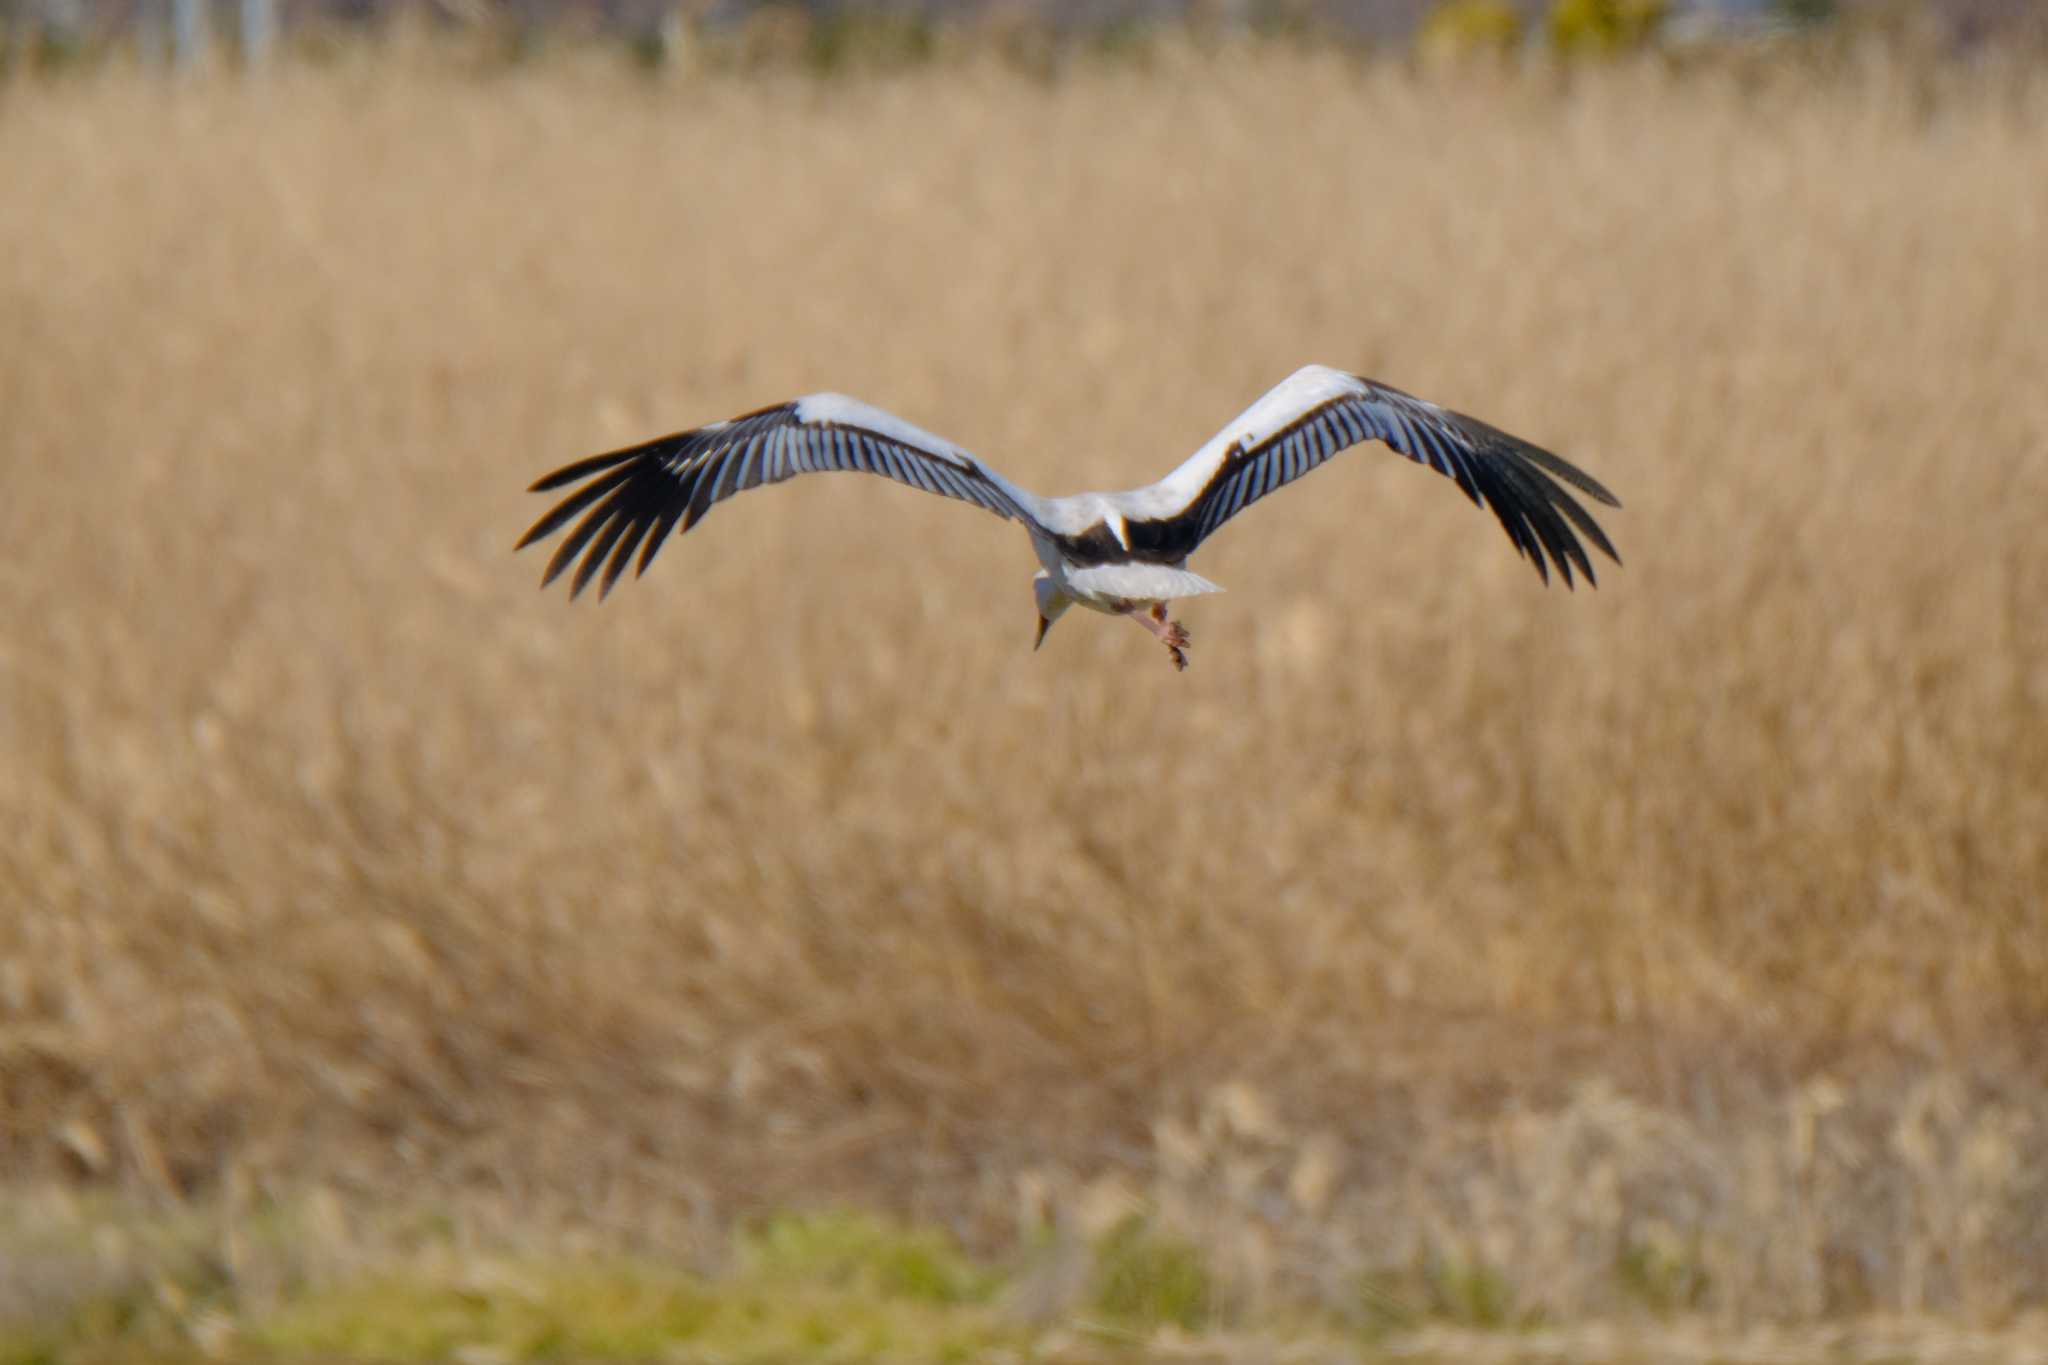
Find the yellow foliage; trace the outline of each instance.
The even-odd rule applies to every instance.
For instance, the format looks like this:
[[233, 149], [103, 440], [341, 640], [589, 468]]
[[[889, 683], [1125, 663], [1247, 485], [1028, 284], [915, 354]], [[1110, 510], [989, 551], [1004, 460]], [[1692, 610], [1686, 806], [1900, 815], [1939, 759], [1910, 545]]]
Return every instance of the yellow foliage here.
[[1553, 47], [1563, 55], [1593, 54], [1610, 55], [1638, 47], [1652, 39], [1669, 11], [1669, 0], [1557, 0], [1549, 15], [1549, 31]]
[[1426, 59], [1459, 59], [1482, 53], [1510, 51], [1521, 42], [1523, 28], [1520, 13], [1504, 0], [1444, 0], [1430, 12], [1417, 34], [1417, 52]]

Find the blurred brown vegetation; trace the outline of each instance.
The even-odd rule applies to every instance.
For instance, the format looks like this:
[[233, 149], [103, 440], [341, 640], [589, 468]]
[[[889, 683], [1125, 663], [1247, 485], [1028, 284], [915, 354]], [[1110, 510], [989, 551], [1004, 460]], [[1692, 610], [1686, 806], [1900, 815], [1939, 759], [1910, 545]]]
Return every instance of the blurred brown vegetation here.
[[[480, 81], [343, 64], [231, 90], [106, 80], [15, 90], [0, 107], [0, 471], [0, 1162], [14, 1188], [65, 1181], [154, 1200], [323, 1189], [346, 1204], [483, 1202], [622, 1244], [668, 1246], [766, 1205], [851, 1201], [947, 1224], [982, 1246], [1139, 1208], [1213, 1248], [1233, 1302], [1296, 1292], [1370, 1305], [1373, 1283], [1420, 1267], [1464, 1319], [1648, 1307], [1796, 1318], [1874, 1308], [1997, 1316], [2048, 1293], [2048, 553], [2048, 87], [2037, 78], [1852, 62], [1829, 73], [1430, 73], [1255, 48], [1029, 83], [981, 66], [880, 80], [624, 84], [576, 66]], [[1177, 677], [1139, 630], [1076, 618], [1032, 654], [1028, 547], [1013, 526], [873, 479], [810, 479], [728, 504], [602, 606], [534, 591], [541, 560], [509, 548], [541, 506], [524, 484], [572, 456], [822, 387], [846, 389], [950, 435], [1046, 492], [1149, 481], [1298, 363], [1352, 367], [1481, 415], [1582, 462], [1627, 502], [1607, 523], [1627, 559], [1595, 592], [1546, 590], [1446, 481], [1366, 450], [1244, 516], [1198, 562], [1231, 593], [1189, 605], [1196, 664]]]

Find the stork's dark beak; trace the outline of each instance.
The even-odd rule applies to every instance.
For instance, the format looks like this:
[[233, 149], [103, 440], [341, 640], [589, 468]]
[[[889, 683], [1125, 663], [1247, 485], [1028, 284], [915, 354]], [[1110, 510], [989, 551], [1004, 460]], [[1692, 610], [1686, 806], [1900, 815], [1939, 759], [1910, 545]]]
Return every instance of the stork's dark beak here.
[[1038, 618], [1038, 627], [1034, 644], [1034, 652], [1041, 646], [1051, 624], [1050, 620], [1042, 614]]

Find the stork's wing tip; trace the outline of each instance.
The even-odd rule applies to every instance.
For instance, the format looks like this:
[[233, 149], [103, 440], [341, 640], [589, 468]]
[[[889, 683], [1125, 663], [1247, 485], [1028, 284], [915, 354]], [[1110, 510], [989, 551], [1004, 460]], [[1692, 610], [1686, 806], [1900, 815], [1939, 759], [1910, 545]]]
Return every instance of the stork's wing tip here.
[[1605, 506], [1619, 508], [1623, 505], [1619, 498], [1597, 480], [1579, 470], [1582, 481], [1578, 485], [1583, 492]]

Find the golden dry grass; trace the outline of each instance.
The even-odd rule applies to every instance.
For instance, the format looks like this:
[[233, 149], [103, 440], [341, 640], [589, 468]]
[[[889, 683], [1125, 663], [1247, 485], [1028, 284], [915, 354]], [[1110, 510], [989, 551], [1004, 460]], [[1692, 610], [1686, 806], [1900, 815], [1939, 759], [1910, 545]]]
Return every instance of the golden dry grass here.
[[[2048, 84], [1869, 64], [1821, 80], [1615, 71], [1449, 78], [1250, 49], [1032, 85], [982, 68], [827, 84], [778, 77], [646, 85], [573, 70], [483, 80], [338, 68], [245, 88], [166, 89], [114, 77], [0, 98], [0, 469], [0, 1164], [18, 1181], [103, 1181], [140, 1194], [326, 1188], [353, 1202], [485, 1199], [622, 1244], [675, 1245], [761, 1205], [840, 1199], [889, 1207], [999, 1246], [1042, 1220], [1087, 1229], [1140, 1206], [1213, 1249], [1232, 1305], [1302, 1294], [1370, 1310], [1375, 1275], [1419, 1273], [1450, 1315], [1499, 1277], [1516, 1315], [1654, 1306], [1790, 1319], [1869, 1308], [1997, 1316], [2048, 1294], [2048, 552]], [[1593, 592], [1546, 591], [1449, 484], [1383, 455], [1352, 458], [1233, 524], [1198, 563], [1233, 592], [1189, 606], [1196, 666], [1177, 677], [1136, 629], [1072, 618], [1034, 656], [1025, 541], [976, 511], [854, 478], [809, 480], [727, 505], [602, 607], [536, 594], [526, 481], [572, 456], [823, 386], [855, 392], [958, 439], [1045, 491], [1148, 481], [1290, 368], [1311, 359], [1358, 369], [1485, 416], [1584, 463], [1628, 503], [1606, 521], [1628, 561]]]

